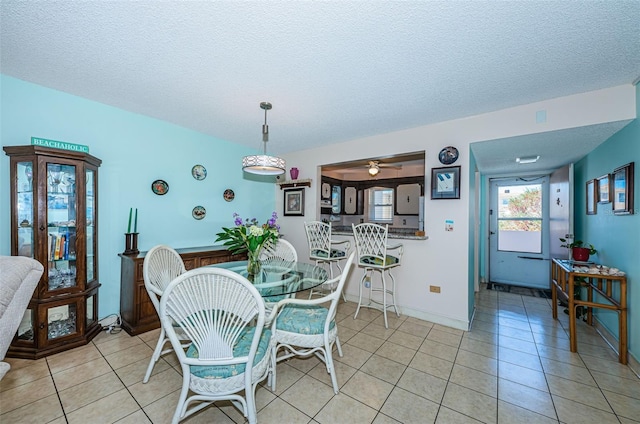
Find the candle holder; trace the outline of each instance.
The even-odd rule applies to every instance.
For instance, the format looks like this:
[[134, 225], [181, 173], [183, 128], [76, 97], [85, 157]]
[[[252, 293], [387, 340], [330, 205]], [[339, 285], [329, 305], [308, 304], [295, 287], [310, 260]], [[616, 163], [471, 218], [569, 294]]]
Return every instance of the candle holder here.
[[138, 245], [138, 233], [125, 233], [125, 251], [122, 253], [125, 255], [137, 255], [139, 252], [137, 245]]

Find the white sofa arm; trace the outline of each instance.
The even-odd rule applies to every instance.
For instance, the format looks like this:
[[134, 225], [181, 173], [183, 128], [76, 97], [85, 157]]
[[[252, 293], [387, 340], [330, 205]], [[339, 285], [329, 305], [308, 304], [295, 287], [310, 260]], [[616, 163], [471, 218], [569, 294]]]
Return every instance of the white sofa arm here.
[[[16, 332], [35, 289], [43, 273], [44, 268], [41, 263], [33, 259], [19, 256], [0, 256], [0, 360], [4, 359], [9, 346]], [[7, 372], [9, 367], [3, 364], [0, 368], [0, 380], [5, 375], [2, 371]]]

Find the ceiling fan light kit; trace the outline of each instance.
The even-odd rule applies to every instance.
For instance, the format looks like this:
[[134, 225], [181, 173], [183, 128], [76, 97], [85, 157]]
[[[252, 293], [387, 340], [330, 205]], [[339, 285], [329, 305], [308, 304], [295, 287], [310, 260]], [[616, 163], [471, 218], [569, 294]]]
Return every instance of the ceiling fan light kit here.
[[245, 156], [242, 161], [243, 170], [246, 172], [261, 175], [279, 175], [284, 173], [286, 168], [286, 164], [284, 159], [274, 156], [267, 155], [267, 144], [269, 135], [267, 121], [267, 111], [272, 109], [272, 104], [267, 102], [261, 102], [259, 107], [265, 111], [265, 121], [262, 127], [263, 142], [264, 144], [262, 155], [253, 155]]
[[370, 161], [369, 164], [368, 172], [371, 177], [375, 177], [380, 171], [377, 161]]
[[369, 174], [372, 178], [378, 175], [381, 169], [382, 168], [386, 168], [399, 170], [402, 169], [402, 165], [380, 163], [380, 161], [374, 160], [370, 160], [367, 166], [367, 170]]

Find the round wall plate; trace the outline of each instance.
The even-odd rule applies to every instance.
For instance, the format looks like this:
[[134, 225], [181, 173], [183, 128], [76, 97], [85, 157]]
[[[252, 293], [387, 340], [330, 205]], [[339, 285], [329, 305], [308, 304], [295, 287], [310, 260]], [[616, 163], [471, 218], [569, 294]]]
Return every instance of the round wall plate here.
[[439, 160], [442, 164], [447, 165], [453, 164], [459, 157], [459, 153], [456, 147], [451, 146], [447, 146], [440, 151], [439, 156]]
[[199, 164], [192, 167], [192, 176], [197, 180], [203, 180], [205, 179], [207, 175], [207, 171], [205, 167]]
[[225, 201], [230, 202], [234, 200], [235, 196], [235, 195], [234, 191], [230, 189], [226, 189], [223, 194], [223, 197]]
[[203, 219], [206, 215], [206, 209], [202, 206], [195, 206], [192, 211], [192, 215], [194, 219], [199, 220]]
[[159, 195], [163, 195], [167, 193], [169, 189], [169, 186], [167, 182], [163, 180], [159, 179], [157, 180], [156, 180], [152, 183], [151, 188], [154, 194]]

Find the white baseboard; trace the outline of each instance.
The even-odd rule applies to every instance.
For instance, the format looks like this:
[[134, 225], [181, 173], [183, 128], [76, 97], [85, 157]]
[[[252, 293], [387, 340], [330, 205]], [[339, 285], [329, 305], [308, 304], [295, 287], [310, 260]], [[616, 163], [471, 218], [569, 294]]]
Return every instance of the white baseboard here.
[[[469, 323], [458, 319], [430, 313], [405, 307], [397, 307], [400, 314], [435, 323], [441, 325], [465, 331], [468, 331], [469, 327]], [[358, 304], [358, 296], [346, 294], [347, 300]], [[389, 310], [387, 312], [389, 315]]]

